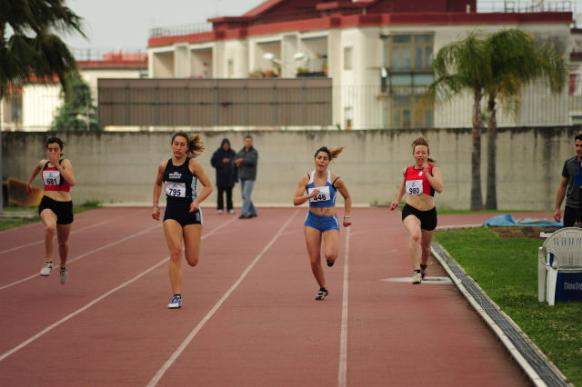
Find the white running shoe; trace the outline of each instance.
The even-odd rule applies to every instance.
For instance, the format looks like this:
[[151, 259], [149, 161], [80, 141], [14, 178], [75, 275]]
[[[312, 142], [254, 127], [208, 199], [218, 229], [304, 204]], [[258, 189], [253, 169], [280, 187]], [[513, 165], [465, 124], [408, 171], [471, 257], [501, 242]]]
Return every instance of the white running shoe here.
[[51, 261], [46, 261], [43, 267], [41, 268], [40, 272], [40, 276], [49, 276], [52, 271], [53, 267], [53, 262]]
[[217, 210], [217, 213], [220, 215], [222, 215], [224, 211], [222, 209], [218, 209], [220, 210]]
[[167, 307], [169, 308], [167, 309], [177, 309], [181, 308], [182, 304], [182, 299], [181, 295], [173, 295], [170, 299], [170, 300]]
[[412, 284], [420, 284], [422, 279], [421, 273], [415, 271], [413, 275], [412, 276]]
[[61, 267], [60, 270], [60, 282], [63, 286], [65, 284], [68, 278], [68, 269], [65, 267]]
[[231, 214], [235, 214], [235, 213], [234, 209], [231, 209], [227, 211], [229, 212], [227, 213]]

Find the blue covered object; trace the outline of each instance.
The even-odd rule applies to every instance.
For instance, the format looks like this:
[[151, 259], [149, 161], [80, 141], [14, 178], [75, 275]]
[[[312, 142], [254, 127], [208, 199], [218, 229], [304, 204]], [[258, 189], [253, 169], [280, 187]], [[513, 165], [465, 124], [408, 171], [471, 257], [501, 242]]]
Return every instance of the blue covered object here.
[[524, 218], [516, 221], [511, 214], [502, 214], [490, 218], [484, 221], [484, 225], [490, 227], [500, 226], [503, 227], [509, 226], [532, 227], [561, 227], [564, 225], [560, 222], [557, 222], [553, 220], [543, 219]]
[[485, 220], [484, 225], [489, 227], [496, 226], [515, 226], [516, 224], [515, 220], [513, 219], [512, 215], [508, 214], [501, 214], [503, 215], [498, 215]]

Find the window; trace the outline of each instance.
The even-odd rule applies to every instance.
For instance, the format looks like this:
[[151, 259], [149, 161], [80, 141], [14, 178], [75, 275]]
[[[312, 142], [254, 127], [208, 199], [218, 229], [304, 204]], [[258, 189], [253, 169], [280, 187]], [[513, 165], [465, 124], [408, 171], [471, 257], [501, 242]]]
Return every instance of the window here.
[[353, 66], [352, 62], [353, 58], [352, 53], [353, 50], [351, 46], [349, 47], [344, 47], [344, 52], [343, 50], [344, 58], [344, 70], [352, 70]]
[[433, 35], [428, 34], [408, 35], [398, 34], [384, 37], [384, 61], [385, 67], [389, 67], [391, 71], [427, 71], [431, 69], [433, 52]]
[[387, 111], [390, 122], [386, 122], [386, 126], [393, 129], [410, 128], [428, 128], [433, 127], [433, 108], [431, 104], [423, 100], [421, 96], [412, 96], [395, 96], [389, 99], [387, 106]]

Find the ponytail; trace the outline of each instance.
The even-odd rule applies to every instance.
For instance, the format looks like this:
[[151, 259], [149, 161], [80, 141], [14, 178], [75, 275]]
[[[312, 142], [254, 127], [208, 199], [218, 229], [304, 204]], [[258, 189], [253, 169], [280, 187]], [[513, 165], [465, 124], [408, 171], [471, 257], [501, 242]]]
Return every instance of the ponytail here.
[[193, 137], [188, 140], [189, 153], [190, 153], [192, 157], [196, 157], [201, 154], [204, 150], [205, 148], [201, 137], [200, 134], [195, 134]]
[[314, 157], [318, 157], [316, 156], [321, 152], [325, 152], [328, 156], [330, 160], [331, 161], [337, 158], [344, 148], [343, 146], [329, 148], [325, 146], [323, 146], [318, 149], [315, 153]]

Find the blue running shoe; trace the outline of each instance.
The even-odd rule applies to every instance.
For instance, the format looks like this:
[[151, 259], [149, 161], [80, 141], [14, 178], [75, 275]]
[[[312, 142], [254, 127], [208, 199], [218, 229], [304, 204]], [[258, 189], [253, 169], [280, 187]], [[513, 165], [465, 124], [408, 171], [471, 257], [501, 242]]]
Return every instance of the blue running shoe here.
[[181, 295], [177, 294], [171, 297], [168, 305], [168, 309], [177, 309], [181, 308], [182, 304], [182, 299]]

